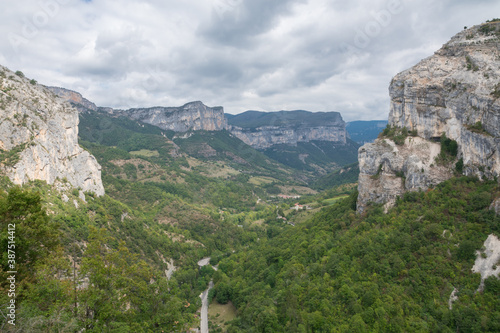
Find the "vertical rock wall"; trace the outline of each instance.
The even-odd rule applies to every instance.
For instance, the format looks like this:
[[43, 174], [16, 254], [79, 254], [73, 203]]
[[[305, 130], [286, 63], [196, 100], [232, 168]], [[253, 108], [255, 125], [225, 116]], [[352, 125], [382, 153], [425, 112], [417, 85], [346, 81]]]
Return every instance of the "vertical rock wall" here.
[[[435, 140], [444, 134], [458, 143], [458, 158], [462, 158], [464, 163], [463, 174], [492, 179], [500, 174], [500, 23], [486, 23], [488, 30], [479, 25], [460, 32], [432, 56], [423, 60], [413, 67], [395, 76], [390, 85], [389, 90], [391, 101], [389, 125], [414, 131], [423, 140], [427, 141], [428, 148], [417, 148], [408, 138], [401, 147], [397, 147], [387, 139], [377, 139], [375, 143], [362, 146], [359, 151], [360, 169], [360, 194], [358, 200], [358, 209], [361, 213], [369, 202], [386, 203], [388, 208], [396, 197], [407, 191], [426, 189], [429, 185], [438, 183], [452, 176], [454, 164], [448, 165], [446, 170], [434, 162], [435, 158], [428, 150], [435, 151]], [[404, 182], [398, 185], [390, 185], [397, 174]], [[380, 164], [382, 169], [380, 177], [374, 177], [374, 170], [379, 170]], [[387, 144], [392, 147], [390, 153], [388, 148], [383, 148]], [[420, 168], [421, 176], [414, 172]]]
[[101, 178], [101, 168], [93, 156], [79, 146], [78, 141], [78, 111], [57, 97], [47, 89], [21, 76], [15, 74], [6, 68], [0, 66], [0, 148], [6, 157], [0, 163], [1, 170], [16, 184], [23, 184], [30, 180], [43, 180], [50, 184], [54, 183], [58, 180], [62, 182], [67, 182], [74, 187], [100, 195], [105, 194]]

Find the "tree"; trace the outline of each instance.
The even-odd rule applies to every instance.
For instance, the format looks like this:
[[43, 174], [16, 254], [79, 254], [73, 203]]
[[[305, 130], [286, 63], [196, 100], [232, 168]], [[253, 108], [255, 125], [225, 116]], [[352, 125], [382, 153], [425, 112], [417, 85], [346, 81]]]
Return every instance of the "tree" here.
[[[20, 281], [26, 278], [33, 278], [32, 273], [37, 262], [43, 260], [57, 247], [60, 242], [60, 233], [57, 224], [51, 221], [42, 205], [40, 193], [22, 189], [16, 186], [10, 189], [7, 196], [0, 197], [0, 242], [2, 249], [2, 268], [3, 272], [17, 270], [17, 280]], [[6, 249], [13, 249], [15, 252], [15, 270], [8, 266], [8, 257], [9, 253]]]
[[80, 273], [88, 279], [88, 285], [80, 294], [79, 301], [82, 305], [80, 309], [80, 316], [87, 330], [94, 332], [99, 332], [113, 329], [113, 331], [127, 330], [138, 331], [134, 328], [137, 323], [142, 323], [141, 329], [148, 327], [162, 328], [166, 331], [172, 331], [175, 325], [183, 325], [188, 321], [183, 316], [183, 303], [175, 296], [171, 286], [160, 273], [156, 272], [144, 261], [138, 259], [138, 255], [131, 253], [121, 241], [116, 249], [110, 248], [109, 244], [113, 243], [113, 239], [104, 228], [89, 227], [89, 242], [83, 258]]

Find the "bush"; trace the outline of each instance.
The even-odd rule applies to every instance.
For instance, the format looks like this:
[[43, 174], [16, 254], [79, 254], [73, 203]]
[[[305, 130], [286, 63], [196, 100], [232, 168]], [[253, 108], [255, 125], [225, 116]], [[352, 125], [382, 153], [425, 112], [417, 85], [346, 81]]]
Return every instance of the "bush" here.
[[469, 240], [464, 240], [466, 241], [461, 242], [458, 248], [457, 253], [457, 259], [469, 261], [470, 260], [474, 260], [476, 256], [475, 254], [476, 248], [476, 246], [474, 242]]
[[456, 157], [458, 153], [458, 143], [454, 140], [450, 139], [446, 137], [445, 133], [443, 133], [440, 140], [441, 144], [441, 153], [445, 153], [453, 157]]
[[491, 93], [491, 95], [495, 98], [500, 98], [500, 83], [499, 83], [495, 85], [494, 89]]
[[405, 127], [401, 128], [397, 127], [392, 127], [391, 125], [387, 125], [387, 127], [381, 132], [380, 137], [385, 137], [392, 140], [398, 145], [403, 145], [405, 141], [406, 137], [408, 137], [408, 135], [415, 136], [418, 134], [416, 130], [412, 130], [410, 131]]
[[480, 32], [485, 35], [488, 35], [493, 32], [496, 31], [496, 27], [494, 25], [488, 24], [484, 24], [479, 28], [479, 32]]
[[455, 169], [457, 172], [458, 173], [462, 174], [463, 172], [463, 166], [464, 166], [463, 162], [463, 158], [460, 158], [455, 165]]
[[494, 276], [491, 276], [484, 281], [485, 288], [485, 292], [487, 292], [495, 294], [500, 295], [500, 280]]

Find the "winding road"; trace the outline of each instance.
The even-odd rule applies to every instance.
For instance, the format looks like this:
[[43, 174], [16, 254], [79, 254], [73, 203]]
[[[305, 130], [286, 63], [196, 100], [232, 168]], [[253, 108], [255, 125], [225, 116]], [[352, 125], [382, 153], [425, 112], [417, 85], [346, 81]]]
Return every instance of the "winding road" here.
[[201, 317], [200, 332], [203, 333], [207, 333], [209, 332], [208, 321], [208, 305], [209, 307], [208, 296], [209, 292], [213, 287], [213, 281], [210, 281], [209, 284], [208, 289], [207, 289], [201, 294], [200, 295], [201, 301], [202, 299]]

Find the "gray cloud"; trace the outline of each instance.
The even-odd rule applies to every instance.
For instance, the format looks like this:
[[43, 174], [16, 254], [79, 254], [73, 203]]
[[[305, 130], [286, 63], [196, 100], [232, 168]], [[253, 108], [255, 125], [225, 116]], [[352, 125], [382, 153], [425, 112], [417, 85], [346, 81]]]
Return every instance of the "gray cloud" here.
[[20, 4], [14, 2], [5, 7], [0, 14], [0, 63], [14, 70], [20, 70], [44, 84], [62, 86], [79, 91], [99, 105], [123, 108], [158, 105], [173, 106], [200, 99], [209, 105], [223, 105], [228, 113], [237, 113], [250, 109], [265, 110], [302, 109], [314, 111], [340, 111], [346, 120], [386, 118], [389, 110], [388, 85], [392, 76], [430, 55], [463, 27], [481, 23], [500, 11], [499, 1], [371, 0], [338, 1], [326, 0], [222, 0], [198, 1], [148, 0], [94, 1], [72, 0], [25, 0]]
[[201, 26], [199, 32], [201, 36], [217, 44], [246, 48], [251, 48], [257, 42], [255, 38], [271, 29], [276, 25], [279, 18], [290, 14], [292, 8], [294, 4], [304, 2], [303, 0], [218, 0], [214, 5], [211, 15], [211, 20], [206, 24]]

